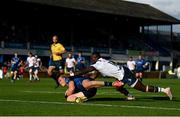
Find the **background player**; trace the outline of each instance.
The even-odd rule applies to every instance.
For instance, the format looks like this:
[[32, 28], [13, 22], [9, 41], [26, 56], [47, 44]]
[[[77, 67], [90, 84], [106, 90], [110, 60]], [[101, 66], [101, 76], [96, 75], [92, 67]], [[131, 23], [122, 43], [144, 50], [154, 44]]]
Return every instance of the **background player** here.
[[127, 66], [134, 74], [135, 72], [135, 68], [136, 64], [134, 60], [133, 61], [133, 57], [129, 57], [128, 61], [127, 62]]
[[36, 55], [35, 56], [34, 71], [33, 69], [34, 73], [34, 80], [40, 81], [38, 80], [40, 80], [38, 76], [38, 73], [40, 69], [42, 66], [42, 62], [40, 58]]
[[[52, 38], [53, 44], [51, 44], [51, 56], [50, 58], [52, 59], [50, 63], [49, 61], [49, 64], [48, 71], [47, 71], [49, 76], [53, 78], [53, 79], [57, 79], [55, 78], [59, 77], [59, 75], [64, 73], [64, 64], [62, 56], [62, 53], [63, 55], [66, 51], [64, 47], [61, 43], [58, 42], [58, 36], [56, 35], [55, 34]], [[58, 86], [58, 83], [57, 84]]]
[[14, 56], [11, 60], [11, 82], [14, 82], [17, 78], [18, 73], [18, 69], [20, 62], [20, 58], [19, 58], [17, 53], [14, 53]]
[[142, 82], [143, 73], [144, 71], [147, 67], [149, 63], [141, 56], [143, 55], [139, 55], [137, 60], [135, 61], [136, 65], [135, 69], [136, 75], [135, 73], [136, 77], [136, 78], [140, 79]]
[[75, 70], [76, 61], [72, 54], [73, 53], [68, 53], [68, 57], [66, 59], [65, 64], [67, 72], [74, 72]]
[[82, 56], [82, 52], [78, 52], [78, 54], [76, 58], [77, 63], [76, 66], [76, 71], [78, 71], [85, 68], [85, 57]]
[[32, 82], [34, 80], [33, 75], [33, 71], [35, 62], [35, 58], [31, 52], [28, 52], [28, 57], [27, 58], [26, 65], [28, 65], [29, 75], [29, 81]]

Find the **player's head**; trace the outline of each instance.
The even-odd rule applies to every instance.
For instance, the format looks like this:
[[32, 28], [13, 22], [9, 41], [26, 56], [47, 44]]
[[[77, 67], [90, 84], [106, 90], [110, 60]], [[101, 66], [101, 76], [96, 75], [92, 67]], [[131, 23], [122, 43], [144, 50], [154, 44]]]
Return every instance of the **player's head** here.
[[16, 58], [18, 56], [17, 52], [15, 52], [14, 55]]
[[82, 52], [80, 50], [78, 53], [78, 56], [81, 56], [82, 54]]
[[32, 52], [28, 52], [28, 56], [32, 57], [33, 53], [32, 55]]
[[138, 58], [140, 60], [144, 57], [141, 55], [139, 55]]
[[132, 55], [131, 57], [130, 55], [129, 60], [132, 61], [133, 59]]
[[52, 38], [53, 43], [57, 43], [58, 41], [58, 36], [56, 35], [55, 34]]
[[66, 84], [65, 78], [60, 76], [58, 79], [58, 83], [63, 87], [67, 85]]
[[61, 76], [59, 77], [54, 78], [56, 77], [52, 77], [55, 81], [56, 85], [55, 88], [59, 88], [57, 87], [62, 86], [62, 87], [66, 86], [66, 81], [64, 77]]
[[93, 54], [92, 52], [91, 59], [92, 63], [94, 63], [101, 57], [99, 52], [94, 52]]
[[70, 53], [72, 52], [68, 53], [68, 57], [71, 58], [72, 58], [72, 53]]

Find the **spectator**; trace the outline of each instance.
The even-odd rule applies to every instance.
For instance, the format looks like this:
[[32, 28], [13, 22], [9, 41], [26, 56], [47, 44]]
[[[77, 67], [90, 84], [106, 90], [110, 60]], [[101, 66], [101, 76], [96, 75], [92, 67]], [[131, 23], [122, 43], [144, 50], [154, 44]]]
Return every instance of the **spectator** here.
[[25, 65], [23, 60], [22, 59], [20, 63], [22, 64], [20, 64], [18, 74], [21, 79], [23, 78], [24, 73], [25, 69]]
[[7, 76], [8, 68], [6, 64], [4, 64], [2, 68], [3, 72], [3, 77], [6, 77]]

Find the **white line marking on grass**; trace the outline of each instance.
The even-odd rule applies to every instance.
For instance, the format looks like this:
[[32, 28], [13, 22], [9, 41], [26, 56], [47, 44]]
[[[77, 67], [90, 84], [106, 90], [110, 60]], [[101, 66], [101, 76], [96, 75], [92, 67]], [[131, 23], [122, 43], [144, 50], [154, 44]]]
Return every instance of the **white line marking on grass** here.
[[64, 92], [58, 92], [46, 91], [23, 91], [21, 92], [30, 93], [43, 93], [56, 94], [64, 94]]
[[[176, 111], [180, 111], [180, 108], [172, 108], [160, 107], [156, 107], [140, 106], [136, 106], [120, 105], [116, 105], [106, 104], [102, 104], [86, 103], [80, 103], [79, 105], [91, 106], [95, 106], [108, 107], [114, 107], [129, 108], [134, 108], [145, 109], [160, 110], [169, 110]], [[14, 102], [29, 103], [35, 103], [46, 104], [50, 104], [65, 105], [73, 105], [77, 103], [72, 103], [60, 102], [42, 101], [30, 101], [26, 100], [28, 101], [24, 100], [12, 100], [4, 99], [0, 99], [0, 102]]]

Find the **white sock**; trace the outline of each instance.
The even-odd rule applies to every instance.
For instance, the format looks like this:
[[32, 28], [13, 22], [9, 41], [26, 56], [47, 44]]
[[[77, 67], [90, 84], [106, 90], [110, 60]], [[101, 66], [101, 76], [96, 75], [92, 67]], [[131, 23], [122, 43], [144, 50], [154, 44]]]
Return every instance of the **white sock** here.
[[158, 92], [164, 92], [165, 88], [158, 87]]
[[133, 97], [134, 96], [129, 93], [127, 96], [129, 97]]
[[30, 82], [32, 79], [32, 75], [31, 74], [29, 75], [30, 79], [29, 78]]

